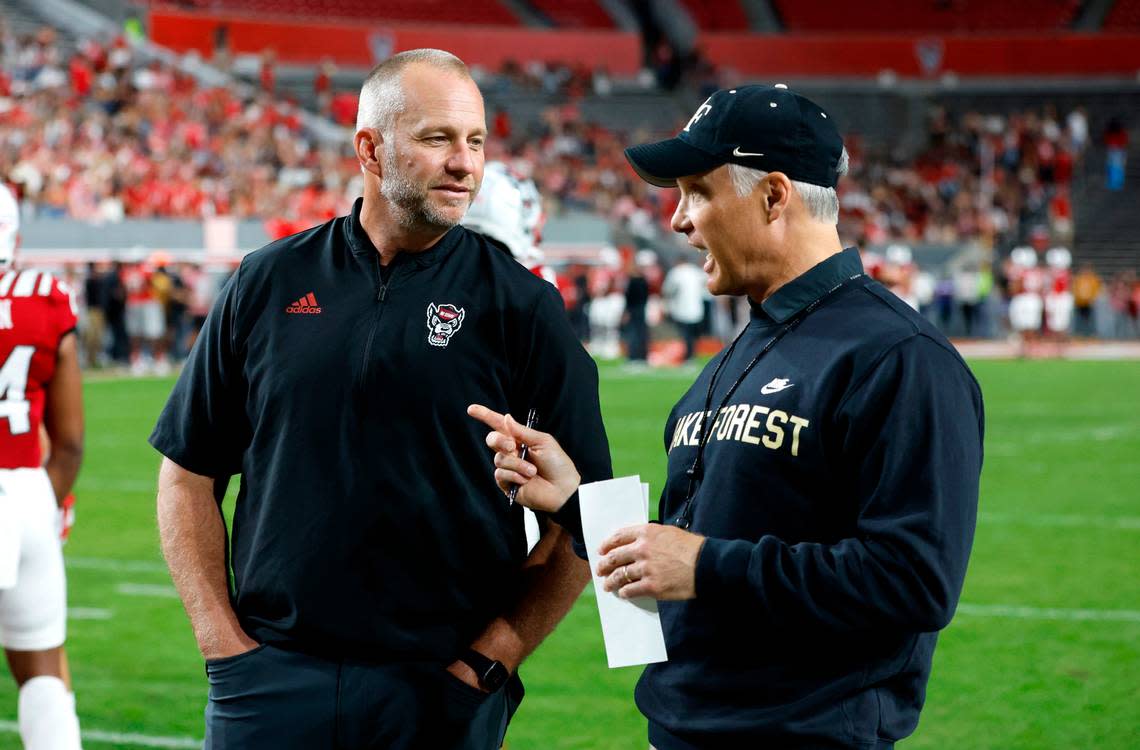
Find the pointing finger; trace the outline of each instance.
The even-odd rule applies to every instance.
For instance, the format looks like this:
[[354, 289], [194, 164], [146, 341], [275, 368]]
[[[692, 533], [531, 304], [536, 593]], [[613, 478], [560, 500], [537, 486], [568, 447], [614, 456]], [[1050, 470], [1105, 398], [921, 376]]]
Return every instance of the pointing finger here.
[[499, 430], [503, 423], [503, 415], [479, 404], [472, 404], [467, 407], [467, 414], [493, 429]]

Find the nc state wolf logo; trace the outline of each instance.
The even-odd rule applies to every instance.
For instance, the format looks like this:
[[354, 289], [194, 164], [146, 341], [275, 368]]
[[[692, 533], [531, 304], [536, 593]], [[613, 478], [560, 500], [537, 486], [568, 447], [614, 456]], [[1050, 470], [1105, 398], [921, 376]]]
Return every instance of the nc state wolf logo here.
[[428, 341], [431, 345], [439, 347], [446, 347], [452, 337], [460, 328], [465, 317], [465, 310], [450, 304], [438, 304], [430, 303], [427, 309], [427, 326], [429, 330]]

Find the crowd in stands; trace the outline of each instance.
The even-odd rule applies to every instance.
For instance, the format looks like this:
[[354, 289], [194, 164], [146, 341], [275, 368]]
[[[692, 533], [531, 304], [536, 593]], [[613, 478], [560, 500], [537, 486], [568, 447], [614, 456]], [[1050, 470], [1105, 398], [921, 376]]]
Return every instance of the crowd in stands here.
[[[1018, 239], [1037, 226], [1046, 226], [1056, 241], [1066, 243], [1073, 237], [1071, 186], [1090, 138], [1087, 116], [1080, 108], [1061, 116], [1049, 106], [1039, 110], [1006, 115], [969, 112], [956, 118], [937, 108], [930, 117], [928, 143], [916, 156], [903, 159], [852, 136], [848, 141], [852, 169], [841, 185], [841, 235], [862, 245], [895, 242], [961, 243], [974, 241], [988, 248]], [[638, 141], [642, 134], [616, 133], [583, 119], [574, 101], [545, 111], [541, 126], [519, 134], [502, 112], [495, 115], [496, 156], [512, 160], [517, 168], [529, 171], [557, 207], [597, 211], [633, 226], [636, 235], [653, 225], [668, 221], [677, 200], [673, 193], [652, 188], [632, 175], [621, 153], [626, 143]]]
[[[194, 218], [217, 215], [284, 220], [299, 227], [313, 224], [344, 211], [359, 190], [359, 172], [348, 144], [322, 145], [304, 129], [296, 105], [275, 97], [271, 55], [264, 60], [260, 92], [244, 97], [227, 88], [203, 88], [190, 76], [161, 63], [142, 64], [126, 41], [85, 41], [66, 58], [49, 27], [20, 40], [0, 28], [4, 77], [0, 82], [0, 171], [16, 188], [23, 205], [36, 214], [110, 222], [126, 217]], [[1072, 231], [1070, 187], [1091, 136], [1087, 117], [1081, 109], [1063, 113], [1047, 108], [1008, 115], [968, 112], [956, 117], [938, 108], [930, 114], [926, 148], [905, 158], [850, 136], [851, 172], [842, 185], [842, 234], [855, 243], [978, 241], [987, 247], [1028, 234], [1028, 229], [1044, 224], [1057, 242], [1069, 243]], [[585, 67], [508, 66], [497, 75], [484, 78], [484, 88], [556, 92], [562, 104], [548, 108], [537, 125], [517, 126], [503, 108], [489, 111], [489, 157], [509, 160], [521, 172], [532, 174], [556, 211], [572, 208], [598, 212], [628, 226], [639, 237], [666, 223], [677, 198], [669, 191], [657, 191], [632, 175], [621, 150], [646, 134], [616, 132], [584, 118], [578, 104], [585, 95], [606, 93], [608, 77]], [[328, 67], [316, 72], [317, 97], [347, 126], [356, 112], [331, 91]]]
[[18, 39], [0, 28], [0, 172], [16, 192], [25, 211], [39, 217], [65, 217], [108, 223], [126, 218], [198, 218], [225, 214], [241, 218], [280, 218], [311, 225], [343, 212], [359, 189], [359, 171], [349, 153], [320, 147], [304, 129], [296, 107], [265, 92], [243, 98], [229, 88], [205, 88], [190, 76], [160, 62], [142, 63], [131, 46], [121, 39], [105, 43], [89, 39], [65, 57], [52, 29], [46, 26], [33, 35]]
[[[346, 136], [343, 144], [323, 145], [306, 129], [297, 106], [274, 95], [273, 55], [264, 56], [259, 89], [211, 88], [166, 63], [143, 61], [126, 40], [86, 40], [67, 53], [50, 27], [18, 39], [0, 22], [0, 174], [18, 195], [25, 215], [113, 222], [129, 217], [193, 219], [221, 215], [265, 220], [271, 237], [291, 233], [347, 212], [361, 190], [360, 173]], [[1042, 234], [1044, 246], [1072, 244], [1071, 189], [1094, 134], [1083, 109], [1061, 112], [1045, 105], [1035, 110], [1001, 114], [931, 110], [924, 147], [907, 158], [853, 135], [848, 140], [852, 171], [841, 183], [841, 237], [859, 247], [932, 243], [977, 247], [984, 262], [1002, 258], [1004, 249]], [[607, 73], [584, 66], [508, 66], [494, 76], [476, 71], [487, 92], [528, 90], [555, 95], [560, 103], [544, 110], [539, 122], [516, 123], [508, 109], [490, 108], [487, 158], [509, 162], [518, 173], [533, 178], [546, 198], [548, 215], [579, 209], [609, 218], [632, 246], [649, 247], [666, 236], [677, 193], [652, 188], [634, 175], [622, 153], [627, 143], [646, 141], [662, 132], [617, 132], [582, 116], [583, 97], [609, 94], [611, 86]], [[995, 300], [1009, 297], [1000, 263], [989, 263], [997, 277], [982, 268], [914, 282], [918, 289], [898, 287], [901, 296], [920, 293], [932, 314], [957, 335], [976, 335], [974, 316], [963, 312], [995, 288]], [[1109, 302], [1104, 314], [1117, 316], [1106, 329], [1113, 335], [1134, 335], [1140, 285], [1124, 275], [1101, 283], [1097, 296]], [[576, 297], [600, 299], [626, 293], [628, 279], [640, 276], [639, 265], [625, 263], [613, 271], [592, 270]], [[343, 125], [355, 122], [355, 95], [332, 90], [330, 64], [315, 69], [316, 101]], [[659, 297], [665, 275], [649, 270], [647, 300]], [[711, 84], [716, 71], [702, 70], [693, 85]], [[1121, 137], [1117, 122], [1106, 140], [1118, 147]], [[122, 357], [122, 345], [108, 346], [105, 358]], [[124, 269], [99, 269], [101, 275], [130, 276]], [[998, 322], [977, 330], [1000, 334]], [[165, 347], [179, 352], [182, 336]], [[977, 282], [963, 282], [966, 273], [977, 273]], [[565, 290], [571, 308], [576, 298]]]

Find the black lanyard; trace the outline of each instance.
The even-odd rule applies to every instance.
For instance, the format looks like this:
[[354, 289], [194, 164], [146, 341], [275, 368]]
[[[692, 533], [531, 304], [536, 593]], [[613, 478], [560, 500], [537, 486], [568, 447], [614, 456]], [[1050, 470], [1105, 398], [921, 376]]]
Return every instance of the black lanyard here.
[[732, 355], [736, 346], [747, 330], [747, 326], [737, 335], [713, 372], [707, 391], [699, 435], [697, 453], [692, 465], [686, 472], [688, 479], [686, 498], [681, 514], [672, 522], [680, 528], [687, 529], [691, 526], [697, 485], [703, 477], [704, 467], [704, 452], [712, 433], [709, 427], [709, 422], [722, 411], [736, 390], [756, 365], [781, 339], [795, 328], [809, 315], [834, 294], [865, 275], [859, 272], [833, 287], [802, 310], [777, 331], [764, 347], [757, 353], [727, 391], [715, 412], [710, 412], [713, 392], [721, 371]]

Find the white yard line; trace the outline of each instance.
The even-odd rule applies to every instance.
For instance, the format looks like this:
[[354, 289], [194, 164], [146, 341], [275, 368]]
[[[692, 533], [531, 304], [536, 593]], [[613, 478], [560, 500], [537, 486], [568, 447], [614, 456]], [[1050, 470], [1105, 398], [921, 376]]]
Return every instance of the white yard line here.
[[112, 572], [144, 572], [167, 573], [167, 566], [160, 561], [74, 556], [65, 556], [65, 563], [68, 568], [111, 571]]
[[1023, 525], [1053, 527], [1089, 527], [1134, 530], [1140, 530], [1140, 517], [1130, 516], [1109, 516], [1074, 514], [1000, 513], [981, 511], [978, 517], [979, 523], [988, 524]]
[[173, 586], [168, 584], [154, 584], [125, 582], [118, 584], [116, 588], [117, 593], [128, 596], [133, 596], [167, 598], [175, 599], [179, 598], [177, 592]]
[[112, 618], [112, 612], [108, 609], [84, 607], [68, 607], [67, 613], [68, 619], [81, 620], [108, 620]]
[[[201, 748], [204, 741], [188, 737], [166, 737], [85, 729], [81, 731], [82, 738], [85, 742], [158, 748]], [[0, 720], [0, 733], [19, 734], [18, 725], [15, 721]]]
[[1063, 608], [1043, 608], [1000, 604], [986, 605], [967, 603], [959, 603], [956, 614], [979, 617], [995, 617], [1021, 619], [1079, 621], [1111, 621], [1140, 623], [1140, 610], [1114, 610]]
[[81, 493], [91, 492], [112, 493], [124, 492], [129, 493], [145, 493], [154, 494], [157, 490], [157, 480], [155, 476], [150, 478], [128, 479], [105, 479], [93, 478], [80, 480], [78, 490]]

